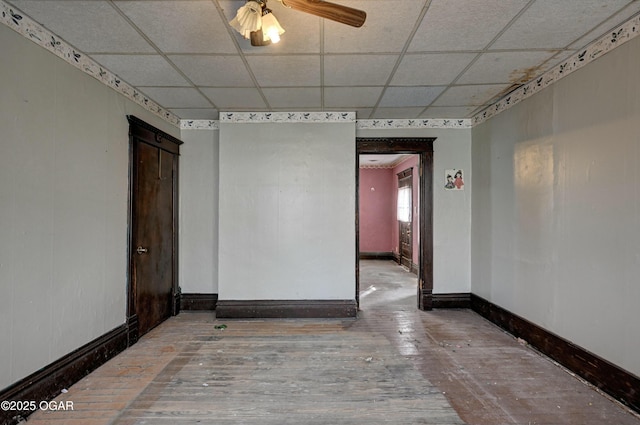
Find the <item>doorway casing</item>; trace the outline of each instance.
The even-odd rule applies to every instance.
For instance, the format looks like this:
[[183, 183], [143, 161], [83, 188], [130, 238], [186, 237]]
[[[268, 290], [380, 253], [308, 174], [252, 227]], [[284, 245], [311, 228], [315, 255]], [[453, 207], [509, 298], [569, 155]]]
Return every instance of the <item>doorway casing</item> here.
[[359, 154], [419, 154], [419, 233], [417, 305], [420, 310], [432, 310], [433, 278], [433, 141], [437, 138], [368, 138], [358, 137], [356, 141], [356, 221], [355, 225], [356, 231], [356, 300], [359, 306], [359, 293], [360, 289], [359, 274], [359, 177]]

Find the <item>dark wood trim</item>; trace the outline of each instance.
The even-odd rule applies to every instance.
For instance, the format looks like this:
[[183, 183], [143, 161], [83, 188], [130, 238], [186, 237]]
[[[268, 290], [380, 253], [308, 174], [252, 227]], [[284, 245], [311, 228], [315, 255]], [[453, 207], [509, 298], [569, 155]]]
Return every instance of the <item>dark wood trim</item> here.
[[356, 142], [355, 163], [355, 186], [356, 190], [355, 201], [355, 209], [354, 213], [356, 234], [355, 239], [355, 292], [354, 296], [356, 304], [356, 309], [359, 309], [360, 303], [360, 266], [359, 268], [360, 240], [359, 236], [360, 230], [360, 225], [359, 227], [360, 219], [359, 213], [360, 205], [359, 199], [360, 175], [360, 164], [358, 148], [358, 144]]
[[218, 300], [216, 308], [216, 318], [223, 318], [232, 319], [247, 318], [355, 318], [357, 315], [357, 306], [355, 300]]
[[412, 186], [412, 180], [408, 179], [413, 177], [413, 167], [409, 167], [409, 168], [397, 173], [398, 181], [402, 180], [401, 185], [399, 184], [398, 188], [399, 187]]
[[181, 310], [190, 311], [196, 311], [200, 310], [211, 311], [216, 310], [218, 299], [218, 294], [212, 293], [183, 293], [181, 295], [180, 306]]
[[471, 293], [445, 293], [443, 294], [432, 294], [432, 308], [471, 308]]
[[139, 323], [137, 313], [127, 317], [126, 325], [127, 333], [127, 346], [130, 347], [138, 341], [139, 337]]
[[[127, 326], [123, 324], [77, 349], [8, 387], [0, 392], [0, 400], [4, 401], [17, 400], [33, 400], [37, 402], [51, 400], [60, 394], [61, 390], [69, 387], [127, 348]], [[0, 424], [14, 424], [27, 417], [33, 411], [0, 411]]]
[[[173, 231], [173, 285], [173, 292], [172, 313], [174, 316], [179, 314], [181, 299], [181, 288], [179, 284], [179, 257], [178, 253], [179, 239], [179, 162], [179, 149], [175, 154], [173, 164], [173, 173], [174, 177], [173, 182], [173, 221], [172, 225]], [[180, 143], [175, 146], [182, 144], [182, 142], [176, 139]]]
[[360, 252], [358, 257], [362, 260], [387, 260], [396, 261], [396, 257], [395, 257], [393, 252]]
[[606, 393], [618, 400], [630, 408], [640, 413], [640, 378], [600, 357], [569, 341], [544, 329], [539, 326], [496, 305], [474, 294], [471, 294], [471, 308], [476, 312], [513, 335], [524, 340], [533, 347]]
[[127, 118], [130, 125], [129, 135], [145, 141], [147, 143], [172, 153], [179, 155], [179, 146], [184, 143], [176, 138], [155, 127], [132, 115], [127, 115]]
[[399, 153], [412, 154], [417, 154], [423, 152], [432, 152], [433, 141], [437, 139], [434, 137], [400, 137], [378, 138], [371, 138], [357, 137], [356, 140], [359, 154], [395, 154]]
[[[435, 137], [421, 138], [366, 138], [356, 137], [356, 175], [359, 176], [359, 154], [394, 154], [403, 153], [419, 155], [419, 165], [420, 203], [419, 207], [420, 215], [419, 229], [418, 272], [417, 303], [419, 308], [423, 310], [432, 310], [433, 274], [433, 143], [436, 139]], [[359, 241], [359, 180], [357, 177], [356, 182], [356, 242]], [[356, 291], [359, 291], [359, 270], [356, 264]], [[359, 252], [359, 245], [356, 243], [356, 256]]]

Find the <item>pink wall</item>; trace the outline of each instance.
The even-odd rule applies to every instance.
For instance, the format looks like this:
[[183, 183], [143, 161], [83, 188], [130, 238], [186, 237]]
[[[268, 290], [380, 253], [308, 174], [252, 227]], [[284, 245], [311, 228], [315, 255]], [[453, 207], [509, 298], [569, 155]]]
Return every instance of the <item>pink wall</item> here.
[[393, 247], [392, 236], [392, 224], [395, 217], [395, 197], [393, 181], [396, 177], [392, 169], [360, 169], [359, 200], [359, 232], [360, 252], [391, 252]]
[[418, 168], [419, 162], [419, 155], [411, 155], [410, 157], [392, 169], [392, 174], [393, 178], [392, 191], [393, 206], [391, 235], [392, 245], [392, 252], [399, 253], [398, 241], [398, 237], [399, 228], [396, 216], [397, 184], [397, 174], [413, 166], [413, 194], [412, 205], [413, 209], [412, 213], [413, 245], [413, 249], [412, 260], [416, 265], [418, 261], [419, 237], [419, 172]]
[[398, 183], [397, 174], [413, 166], [413, 209], [412, 213], [413, 231], [413, 262], [417, 263], [418, 256], [419, 234], [419, 174], [418, 169], [419, 155], [413, 155], [392, 169], [360, 169], [359, 205], [360, 221], [360, 252], [391, 252], [398, 253], [398, 223], [396, 215], [397, 187]]

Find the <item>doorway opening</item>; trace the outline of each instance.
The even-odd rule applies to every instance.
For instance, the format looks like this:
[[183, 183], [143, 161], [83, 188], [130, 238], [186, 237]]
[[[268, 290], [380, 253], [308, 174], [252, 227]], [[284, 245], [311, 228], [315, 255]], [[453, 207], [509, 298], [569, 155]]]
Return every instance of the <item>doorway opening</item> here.
[[[411, 231], [410, 237], [416, 236], [417, 247], [416, 254], [412, 256], [411, 261], [405, 261], [410, 271], [413, 267], [417, 277], [417, 307], [422, 310], [430, 310], [432, 306], [433, 276], [433, 236], [432, 220], [433, 210], [432, 206], [433, 192], [433, 142], [436, 138], [356, 138], [356, 303], [360, 306], [360, 279], [361, 233], [360, 229], [361, 217], [360, 202], [361, 190], [366, 190], [360, 186], [360, 166], [361, 160], [371, 159], [370, 155], [408, 155], [407, 158], [415, 157], [415, 166], [404, 169], [394, 175], [396, 185], [406, 184], [408, 176], [417, 174], [417, 196], [414, 197], [409, 211], [406, 211], [408, 205], [403, 204], [404, 212], [397, 211], [402, 217], [405, 224], [414, 213], [418, 218], [415, 231]], [[398, 226], [396, 246], [391, 251], [392, 257], [397, 252], [401, 264], [403, 261], [401, 236], [403, 227], [400, 220]], [[374, 251], [362, 254], [364, 258], [380, 257], [389, 256], [388, 252], [383, 251], [378, 253]], [[413, 244], [407, 240], [405, 234], [405, 256], [408, 251], [408, 246]], [[403, 158], [398, 164], [403, 165], [410, 162]], [[393, 218], [397, 218], [396, 211]], [[398, 202], [394, 204], [397, 209]], [[400, 193], [398, 189], [396, 196]]]

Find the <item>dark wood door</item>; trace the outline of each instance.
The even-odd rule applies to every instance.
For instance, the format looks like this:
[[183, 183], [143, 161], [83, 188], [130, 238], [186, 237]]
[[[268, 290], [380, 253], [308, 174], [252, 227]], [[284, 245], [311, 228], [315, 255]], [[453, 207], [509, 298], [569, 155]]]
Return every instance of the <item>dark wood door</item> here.
[[398, 216], [399, 230], [399, 263], [411, 270], [413, 261], [413, 228], [412, 224], [413, 194], [412, 169], [408, 169], [398, 174], [398, 192], [406, 191], [408, 198], [404, 197], [403, 199], [399, 196], [398, 202], [409, 203], [404, 207], [408, 207], [408, 215], [405, 211], [405, 217]]
[[173, 185], [173, 155], [154, 146], [139, 141], [136, 145], [137, 175], [137, 194], [135, 208], [135, 215], [138, 221], [133, 245], [137, 248], [134, 256], [137, 315], [139, 322], [139, 333], [143, 334], [171, 316], [173, 296], [173, 245], [172, 241], [173, 221], [173, 201], [172, 197]]
[[412, 229], [411, 222], [403, 222], [401, 221], [399, 225], [399, 244], [400, 264], [410, 269], [411, 269], [412, 265]]
[[132, 204], [131, 219], [131, 267], [129, 303], [129, 315], [138, 329], [134, 331], [136, 340], [172, 315], [177, 313], [179, 291], [177, 284], [177, 187], [178, 157], [176, 142], [169, 136], [150, 126], [137, 128], [132, 125], [131, 140], [132, 165], [131, 200]]

